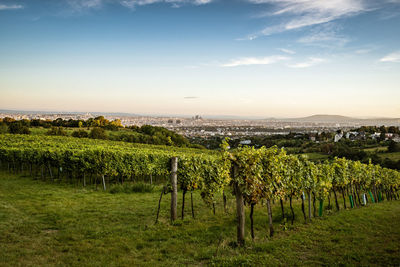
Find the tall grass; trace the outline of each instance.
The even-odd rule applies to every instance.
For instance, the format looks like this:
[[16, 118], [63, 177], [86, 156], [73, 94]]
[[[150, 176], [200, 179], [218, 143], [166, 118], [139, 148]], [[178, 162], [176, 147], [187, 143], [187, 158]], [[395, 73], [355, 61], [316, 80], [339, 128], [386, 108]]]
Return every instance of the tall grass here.
[[113, 194], [120, 193], [150, 193], [154, 191], [155, 186], [147, 183], [141, 182], [136, 182], [134, 183], [115, 184], [110, 186], [109, 192]]

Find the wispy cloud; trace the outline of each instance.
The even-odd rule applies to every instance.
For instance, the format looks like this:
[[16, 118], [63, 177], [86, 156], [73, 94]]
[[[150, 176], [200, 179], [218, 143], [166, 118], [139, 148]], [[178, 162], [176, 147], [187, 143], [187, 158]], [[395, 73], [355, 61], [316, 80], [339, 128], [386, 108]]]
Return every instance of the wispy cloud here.
[[400, 63], [400, 51], [398, 51], [387, 55], [380, 59], [380, 62], [387, 62]]
[[279, 50], [287, 54], [288, 54], [292, 55], [296, 53], [295, 51], [289, 49], [283, 48], [279, 48]]
[[213, 0], [195, 0], [194, 3], [195, 4], [199, 5], [211, 3]]
[[266, 27], [261, 31], [252, 35], [250, 35], [248, 39], [253, 39], [265, 35], [269, 35], [290, 30], [298, 29], [309, 26], [322, 24], [336, 20], [341, 18], [353, 16], [366, 11], [371, 10], [367, 0], [329, 0], [324, 1], [320, 0], [246, 0], [255, 4], [265, 4], [274, 5], [275, 11], [264, 14], [267, 16], [276, 16], [289, 17], [289, 19], [283, 19], [283, 23]]
[[371, 52], [373, 50], [371, 49], [359, 49], [355, 51], [355, 53], [360, 55], [361, 54], [367, 54]]
[[281, 61], [289, 60], [290, 58], [285, 56], [277, 55], [273, 55], [275, 56], [261, 57], [245, 57], [233, 60], [227, 63], [220, 65], [222, 67], [236, 67], [240, 66], [259, 65], [267, 65], [277, 63]]
[[87, 9], [99, 8], [103, 5], [103, 1], [101, 0], [67, 0], [67, 2], [73, 9], [77, 11], [81, 11]]
[[342, 47], [351, 40], [348, 38], [337, 33], [342, 29], [336, 25], [332, 23], [322, 25], [318, 26], [311, 30], [309, 34], [297, 40], [299, 41], [297, 42], [309, 45], [316, 45], [326, 47]]
[[21, 5], [17, 4], [6, 5], [8, 4], [0, 4], [0, 11], [3, 10], [13, 10], [25, 8]]
[[121, 5], [130, 9], [134, 9], [138, 6], [142, 6], [160, 3], [167, 3], [171, 4], [171, 7], [177, 8], [184, 4], [201, 5], [210, 3], [214, 0], [67, 0], [71, 7], [72, 7], [76, 10], [82, 10], [87, 9], [100, 8], [107, 4], [117, 4]]
[[184, 97], [184, 99], [197, 99], [200, 97], [194, 96], [188, 96]]
[[306, 68], [314, 66], [321, 63], [325, 62], [326, 60], [322, 58], [318, 58], [312, 57], [307, 60], [307, 61], [294, 64], [287, 65], [289, 66], [287, 67], [296, 68]]

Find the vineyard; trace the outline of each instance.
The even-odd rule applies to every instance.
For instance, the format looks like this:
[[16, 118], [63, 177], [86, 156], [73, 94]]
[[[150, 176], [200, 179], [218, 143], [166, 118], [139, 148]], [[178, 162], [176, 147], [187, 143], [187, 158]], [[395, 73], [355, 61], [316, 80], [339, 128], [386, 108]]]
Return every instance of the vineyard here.
[[[221, 195], [225, 210], [227, 204], [226, 195], [231, 192], [236, 196], [237, 229], [237, 244], [243, 247], [245, 240], [245, 205], [250, 207], [251, 234], [254, 239], [253, 220], [255, 205], [266, 205], [268, 211], [269, 229], [270, 237], [274, 234], [271, 203], [280, 202], [282, 209], [282, 216], [285, 216], [283, 201], [289, 200], [292, 224], [295, 217], [293, 206], [295, 200], [300, 199], [302, 214], [306, 223], [316, 216], [323, 216], [324, 202], [334, 203], [337, 210], [340, 209], [339, 201], [346, 208], [353, 208], [385, 200], [399, 200], [400, 173], [380, 166], [341, 159], [316, 164], [303, 157], [288, 155], [275, 147], [257, 149], [246, 147], [241, 147], [233, 151], [229, 151], [226, 143], [222, 144], [220, 153], [203, 150], [131, 144], [119, 142], [61, 137], [54, 137], [11, 135], [0, 135], [0, 155], [1, 167], [11, 172], [27, 172], [34, 178], [55, 180], [64, 179], [71, 182], [78, 182], [85, 186], [101, 181], [104, 191], [110, 183], [121, 183], [134, 181], [139, 177], [171, 177], [163, 180], [165, 185], [161, 193], [158, 211], [164, 194], [171, 193], [171, 220], [177, 220], [177, 189], [183, 192], [182, 207], [182, 219], [184, 215], [185, 196], [187, 192], [199, 191], [207, 206], [214, 207]], [[195, 216], [192, 207], [192, 216]]]

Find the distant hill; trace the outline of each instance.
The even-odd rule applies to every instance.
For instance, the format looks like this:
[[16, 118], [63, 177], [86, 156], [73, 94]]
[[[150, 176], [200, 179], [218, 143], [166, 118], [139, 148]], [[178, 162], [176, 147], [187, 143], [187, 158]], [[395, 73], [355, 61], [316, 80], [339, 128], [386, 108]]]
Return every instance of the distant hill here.
[[282, 121], [300, 122], [321, 123], [342, 123], [358, 125], [387, 125], [385, 126], [392, 125], [400, 125], [400, 118], [369, 118], [365, 119], [349, 117], [340, 115], [338, 115], [316, 114], [318, 115], [314, 115], [306, 117], [296, 118], [282, 119]]
[[298, 121], [311, 122], [347, 122], [351, 121], [358, 120], [358, 119], [345, 116], [337, 115], [325, 115], [317, 114], [319, 115], [314, 115], [306, 117], [296, 119], [294, 119]]

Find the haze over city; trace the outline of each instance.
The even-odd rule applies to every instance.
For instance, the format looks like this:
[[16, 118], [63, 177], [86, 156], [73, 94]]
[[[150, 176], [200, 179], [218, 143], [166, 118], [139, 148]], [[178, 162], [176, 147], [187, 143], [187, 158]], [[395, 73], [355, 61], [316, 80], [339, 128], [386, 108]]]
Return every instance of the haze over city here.
[[57, 111], [73, 111], [122, 112], [142, 114], [211, 115], [228, 115], [266, 117], [298, 117], [316, 114], [339, 114], [358, 117], [397, 117], [400, 112], [400, 74], [400, 1], [342, 0], [321, 1], [301, 0], [238, 0], [234, 1], [216, 0], [124, 0], [84, 0], [36, 1], [0, 0], [0, 108], [6, 109]]

